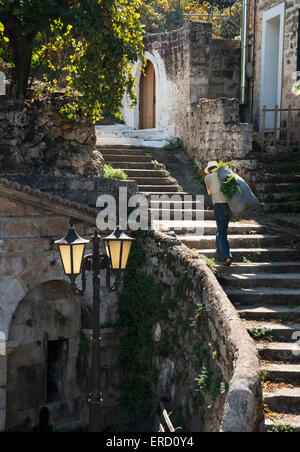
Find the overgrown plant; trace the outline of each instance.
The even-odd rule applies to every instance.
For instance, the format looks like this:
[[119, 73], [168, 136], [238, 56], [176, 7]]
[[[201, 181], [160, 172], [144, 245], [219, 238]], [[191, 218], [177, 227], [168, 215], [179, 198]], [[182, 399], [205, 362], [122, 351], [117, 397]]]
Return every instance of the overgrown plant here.
[[111, 166], [106, 164], [104, 166], [104, 176], [102, 177], [109, 179], [126, 180], [128, 177], [126, 173], [121, 169], [115, 169]]
[[271, 329], [263, 326], [255, 326], [257, 327], [250, 328], [249, 327], [248, 332], [253, 339], [258, 340], [265, 340], [274, 341], [275, 339], [275, 337]]
[[133, 246], [125, 277], [122, 291], [118, 298], [118, 313], [119, 319], [116, 326], [123, 331], [118, 365], [124, 370], [124, 377], [120, 388], [121, 392], [120, 397], [121, 416], [118, 422], [120, 426], [126, 426], [136, 419], [145, 417], [149, 414], [152, 400], [152, 393], [151, 384], [155, 377], [155, 372], [152, 365], [152, 359], [156, 345], [152, 336], [152, 329], [159, 318], [162, 308], [161, 300], [162, 296], [161, 288], [155, 283], [152, 277], [147, 275], [141, 270], [146, 261], [145, 253], [137, 241]]

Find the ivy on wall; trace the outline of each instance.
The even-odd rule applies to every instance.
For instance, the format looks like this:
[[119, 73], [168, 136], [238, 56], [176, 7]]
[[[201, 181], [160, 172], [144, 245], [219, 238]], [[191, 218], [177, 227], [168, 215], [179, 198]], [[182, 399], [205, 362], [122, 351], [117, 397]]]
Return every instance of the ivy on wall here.
[[156, 376], [152, 366], [152, 359], [155, 352], [155, 343], [152, 336], [152, 329], [156, 322], [160, 318], [162, 293], [160, 287], [140, 269], [146, 264], [146, 255], [137, 240], [133, 246], [123, 285], [123, 289], [118, 298], [118, 313], [119, 319], [117, 325], [124, 333], [122, 336], [119, 363], [124, 372], [124, 377], [120, 388], [121, 392], [120, 403], [121, 411], [120, 426], [125, 426], [139, 418], [144, 418], [150, 413], [152, 394], [151, 385]]
[[[195, 304], [189, 297], [189, 289], [192, 285], [187, 271], [180, 272], [176, 281], [171, 287], [164, 284], [160, 278], [160, 272], [167, 268], [171, 270], [173, 265], [170, 253], [166, 252], [164, 260], [159, 263], [158, 270], [149, 275], [149, 262], [140, 241], [141, 235], [133, 246], [126, 273], [122, 290], [118, 297], [118, 321], [117, 326], [122, 332], [120, 348], [120, 355], [118, 365], [123, 369], [123, 378], [120, 387], [120, 404], [121, 414], [114, 426], [121, 429], [135, 422], [149, 417], [154, 399], [154, 392], [158, 378], [158, 371], [153, 364], [153, 359], [158, 357], [171, 359], [175, 364], [174, 374], [169, 383], [181, 389], [187, 385], [193, 394], [193, 407], [199, 418], [205, 418], [205, 411], [208, 399], [214, 404], [218, 397], [226, 392], [227, 388], [218, 365], [219, 353], [216, 345], [210, 342], [210, 335], [207, 315], [204, 306]], [[177, 364], [185, 353], [189, 353], [190, 370], [194, 370], [195, 379], [188, 377], [188, 371], [177, 368]], [[158, 322], [161, 327], [161, 337], [157, 343], [154, 339], [154, 329]], [[172, 411], [179, 413], [181, 407], [172, 407]], [[176, 426], [184, 427], [182, 419]], [[159, 393], [160, 397], [167, 395]]]

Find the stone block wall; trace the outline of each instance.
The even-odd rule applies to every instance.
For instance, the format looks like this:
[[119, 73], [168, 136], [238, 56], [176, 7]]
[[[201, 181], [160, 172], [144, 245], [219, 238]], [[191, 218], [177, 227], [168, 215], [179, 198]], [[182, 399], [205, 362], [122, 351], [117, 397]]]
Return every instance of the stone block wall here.
[[119, 196], [119, 188], [127, 188], [128, 198], [137, 193], [138, 189], [135, 181], [122, 181], [97, 177], [82, 177], [78, 175], [68, 176], [58, 176], [44, 175], [34, 176], [26, 174], [14, 174], [0, 173], [0, 177], [50, 194], [56, 196], [78, 203], [81, 203], [94, 208], [96, 207], [97, 198], [102, 195], [111, 194], [118, 202]]
[[184, 427], [187, 431], [224, 432], [247, 432], [256, 431], [263, 416], [259, 363], [256, 346], [244, 328], [238, 315], [211, 271], [201, 259], [175, 239], [157, 232], [149, 232], [145, 240], [140, 242], [147, 255], [145, 269], [161, 287], [165, 298], [169, 300], [169, 308], [168, 321], [165, 315], [153, 330], [153, 337], [157, 343], [164, 341], [166, 337], [175, 338], [171, 342], [165, 356], [158, 355], [153, 357], [153, 363], [158, 375], [157, 381], [153, 384], [154, 397], [153, 410], [162, 396], [168, 398], [172, 413], [179, 415]]
[[[292, 88], [297, 79], [297, 59], [298, 37], [299, 32], [298, 27], [300, 5], [298, 0], [250, 0], [248, 16], [248, 60], [250, 65], [253, 64], [253, 73], [248, 82], [249, 95], [248, 99], [249, 109], [252, 101], [253, 105], [253, 121], [256, 131], [259, 127], [260, 117], [261, 116], [260, 107], [261, 74], [262, 56], [263, 13], [273, 7], [285, 3], [285, 21], [284, 28], [283, 61], [282, 96], [281, 100], [282, 108], [286, 108], [290, 105], [294, 108], [300, 108], [300, 96], [296, 97], [292, 92]], [[294, 133], [296, 138], [298, 133], [299, 121], [297, 113], [294, 118]], [[286, 114], [282, 115], [283, 122], [286, 122]], [[248, 118], [251, 118], [251, 111], [249, 110]], [[253, 101], [250, 100], [253, 95]]]
[[4, 97], [0, 99], [0, 171], [23, 172], [34, 174], [41, 174], [63, 175], [78, 174], [82, 176], [96, 175], [103, 176], [103, 158], [100, 152], [96, 150], [96, 140], [94, 126], [85, 119], [78, 116], [74, 122], [66, 121], [59, 112], [65, 100], [61, 94], [57, 93], [50, 98], [39, 101], [23, 106]]
[[186, 122], [186, 128], [182, 130], [182, 138], [187, 151], [190, 157], [194, 158], [199, 169], [202, 170], [205, 164], [211, 160], [219, 160], [228, 161], [235, 160], [239, 162], [239, 166], [243, 166], [243, 161], [247, 159], [248, 155], [252, 151], [253, 132], [252, 125], [248, 124], [241, 124], [239, 121], [239, 103], [238, 99], [221, 98], [217, 99], [203, 99], [199, 101], [198, 105], [194, 106], [191, 111]]
[[[196, 104], [203, 98], [217, 98], [221, 96], [239, 97], [240, 75], [240, 42], [231, 40], [218, 40], [212, 38], [212, 24], [201, 22], [192, 22], [180, 29], [167, 33], [147, 35], [144, 40], [145, 48], [145, 58], [153, 63], [156, 79], [156, 127], [161, 129], [173, 136], [180, 136], [186, 126], [186, 120], [192, 106]], [[122, 111], [126, 125], [139, 129], [139, 89], [141, 74], [141, 63], [137, 62], [133, 69], [136, 81], [137, 106], [131, 110], [127, 99], [124, 99], [124, 107]]]

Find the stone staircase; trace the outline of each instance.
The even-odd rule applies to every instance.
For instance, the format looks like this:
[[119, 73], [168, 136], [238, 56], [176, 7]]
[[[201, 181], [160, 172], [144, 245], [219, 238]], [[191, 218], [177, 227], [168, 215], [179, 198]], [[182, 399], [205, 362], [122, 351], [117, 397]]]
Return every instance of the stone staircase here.
[[265, 204], [267, 213], [300, 213], [300, 153], [297, 147], [280, 147], [270, 154], [266, 153], [258, 153], [254, 156], [260, 163], [260, 170], [256, 178], [257, 188], [261, 199]]
[[155, 165], [152, 158], [144, 149], [132, 147], [128, 148], [121, 145], [108, 147], [101, 147], [100, 150], [104, 158], [105, 164], [108, 164], [114, 168], [121, 169], [128, 175], [128, 178], [136, 181], [140, 192], [151, 194], [173, 193], [178, 194], [181, 190], [176, 180], [170, 177], [169, 173], [163, 169], [155, 169]]
[[[187, 203], [183, 208], [182, 203], [178, 201], [171, 205], [172, 210], [170, 220], [164, 220], [167, 204], [163, 202], [158, 207], [152, 204], [151, 209], [158, 216], [153, 225], [164, 232], [174, 231], [177, 237], [196, 253], [205, 257], [210, 265], [214, 267], [219, 280], [252, 336], [256, 333], [257, 345], [261, 360], [265, 406], [266, 410], [265, 425], [266, 429], [272, 429], [278, 424], [288, 424], [288, 430], [300, 432], [300, 346], [295, 348], [297, 338], [292, 338], [293, 334], [300, 329], [300, 261], [298, 252], [292, 238], [274, 232], [260, 222], [252, 221], [231, 222], [229, 228], [229, 240], [233, 256], [234, 264], [229, 269], [218, 264], [218, 257], [214, 247], [216, 228], [213, 211], [205, 208], [202, 221], [184, 222], [175, 220], [177, 214], [188, 210], [192, 218], [196, 218], [196, 202]], [[122, 168], [130, 178], [137, 181], [140, 191], [148, 194], [185, 195], [178, 183], [162, 170], [153, 169], [150, 156], [142, 149], [115, 146], [101, 149], [106, 162], [117, 168]], [[288, 174], [289, 164], [276, 164], [271, 165], [269, 170], [281, 172], [282, 177], [271, 173], [263, 183], [282, 186], [289, 183], [288, 178], [294, 182], [298, 177], [297, 173], [292, 175]], [[204, 235], [195, 233], [197, 228], [203, 229]], [[294, 170], [299, 167], [292, 164]]]

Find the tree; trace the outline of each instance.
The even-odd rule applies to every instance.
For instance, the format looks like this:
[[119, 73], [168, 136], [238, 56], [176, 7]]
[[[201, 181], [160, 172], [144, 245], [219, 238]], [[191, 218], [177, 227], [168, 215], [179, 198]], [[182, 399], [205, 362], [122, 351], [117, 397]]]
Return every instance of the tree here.
[[8, 70], [11, 81], [11, 96], [22, 100], [26, 98], [31, 76], [42, 77], [44, 82], [43, 88], [57, 87], [58, 80], [63, 81], [66, 92], [72, 100], [65, 107], [65, 112], [70, 116], [77, 113], [79, 109], [94, 120], [99, 119], [106, 108], [113, 114], [118, 113], [125, 90], [129, 93], [130, 97], [134, 101], [133, 85], [134, 81], [130, 68], [133, 62], [143, 54], [143, 29], [138, 11], [141, 0], [0, 0], [0, 59], [4, 63], [9, 63]]
[[[152, 33], [163, 32], [173, 30], [179, 28], [185, 24], [188, 19], [183, 15], [188, 14], [202, 15], [197, 17], [192, 17], [191, 20], [196, 21], [210, 21], [213, 25], [214, 37], [231, 37], [236, 35], [239, 30], [239, 18], [241, 5], [239, 1], [223, 0], [143, 0], [141, 17], [148, 33]], [[219, 16], [228, 16], [226, 17], [217, 17]]]

